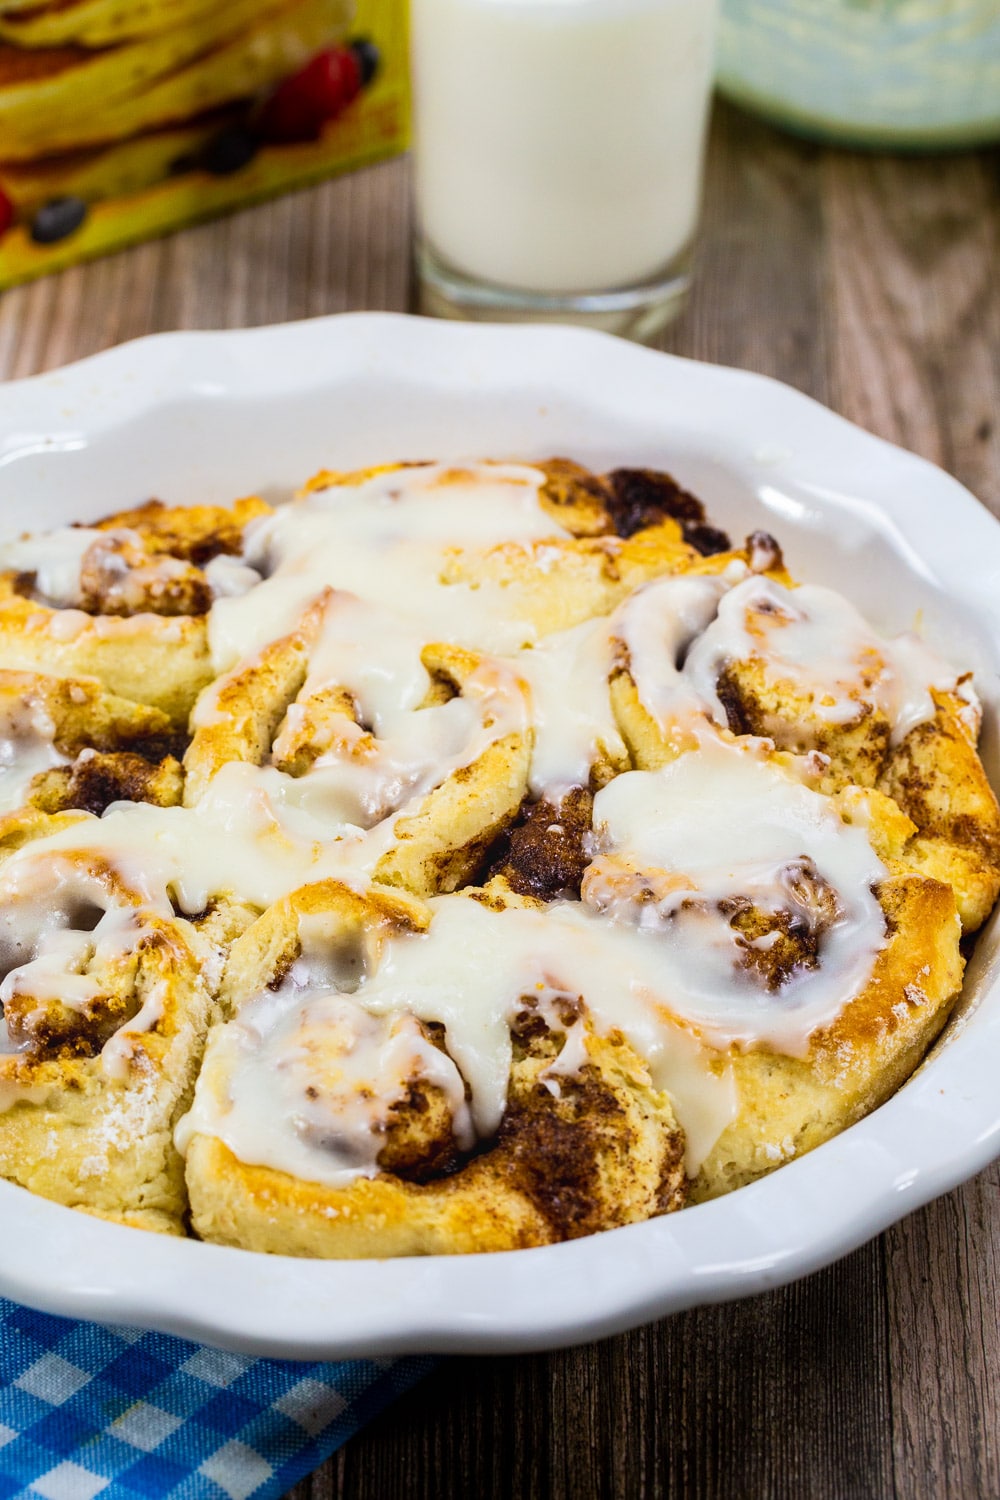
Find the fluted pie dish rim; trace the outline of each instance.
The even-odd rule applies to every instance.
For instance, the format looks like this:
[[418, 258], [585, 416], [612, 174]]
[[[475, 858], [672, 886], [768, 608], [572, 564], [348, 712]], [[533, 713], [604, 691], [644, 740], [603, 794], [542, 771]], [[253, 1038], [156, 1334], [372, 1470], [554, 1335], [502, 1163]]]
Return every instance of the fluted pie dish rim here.
[[[856, 428], [794, 390], [761, 376], [690, 362], [573, 329], [464, 327], [380, 314], [359, 314], [238, 332], [157, 335], [0, 390], [0, 496], [5, 534], [99, 515], [157, 493], [171, 503], [223, 502], [258, 488], [277, 498], [324, 462], [346, 468], [393, 459], [569, 455], [598, 465], [647, 463], [674, 470], [738, 536], [768, 520], [811, 580], [840, 586], [882, 628], [905, 629], [921, 609], [928, 638], [974, 669], [985, 712], [984, 757], [996, 783], [1000, 649], [1000, 527], [963, 487], [940, 470]], [[295, 1358], [382, 1355], [419, 1350], [509, 1351], [557, 1346], [605, 1335], [688, 1306], [760, 1292], [818, 1268], [980, 1169], [1000, 1151], [1000, 1104], [991, 1085], [1000, 1061], [1000, 940], [995, 916], [979, 938], [957, 1015], [927, 1062], [888, 1103], [817, 1150], [726, 1197], [637, 1225], [543, 1248], [489, 1254], [376, 1261], [311, 1262], [150, 1235], [75, 1213], [0, 1181], [6, 1229], [0, 1249], [0, 1293], [54, 1313], [162, 1329], [239, 1350]]]

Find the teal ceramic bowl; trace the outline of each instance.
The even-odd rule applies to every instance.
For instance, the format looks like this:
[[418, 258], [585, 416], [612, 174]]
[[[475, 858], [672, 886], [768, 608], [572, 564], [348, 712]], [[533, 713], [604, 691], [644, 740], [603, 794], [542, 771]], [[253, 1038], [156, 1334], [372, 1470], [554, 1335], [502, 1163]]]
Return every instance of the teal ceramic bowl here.
[[724, 0], [719, 47], [718, 81], [722, 92], [735, 101], [798, 133], [843, 144], [888, 149], [941, 149], [978, 145], [1000, 139], [1000, 0]]

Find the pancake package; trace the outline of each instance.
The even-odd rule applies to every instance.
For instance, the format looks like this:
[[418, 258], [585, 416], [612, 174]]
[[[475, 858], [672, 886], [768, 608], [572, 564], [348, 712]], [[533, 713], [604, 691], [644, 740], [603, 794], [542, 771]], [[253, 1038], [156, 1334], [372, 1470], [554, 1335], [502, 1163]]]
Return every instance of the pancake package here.
[[760, 531], [736, 547], [668, 474], [625, 468], [601, 475], [556, 459], [545, 463], [413, 464], [315, 476], [290, 504], [170, 507], [157, 503], [0, 547], [0, 1175], [58, 1202], [127, 1224], [265, 1252], [332, 1258], [497, 1250], [541, 1245], [648, 1219], [741, 1187], [821, 1144], [883, 1102], [909, 1077], [945, 1024], [962, 985], [963, 954], [1000, 892], [1000, 811], [976, 752], [981, 715], [970, 677], [912, 634], [885, 638], [839, 593], [789, 576], [777, 541]]
[[0, 0], [0, 288], [404, 149], [408, 131], [406, 0], [63, 0]]

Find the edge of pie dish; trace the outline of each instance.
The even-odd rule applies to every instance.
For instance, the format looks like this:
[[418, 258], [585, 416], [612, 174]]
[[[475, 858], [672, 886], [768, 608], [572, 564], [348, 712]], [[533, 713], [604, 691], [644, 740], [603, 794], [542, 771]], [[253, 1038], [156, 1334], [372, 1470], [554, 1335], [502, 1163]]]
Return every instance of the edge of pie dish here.
[[[883, 627], [904, 628], [922, 605], [927, 635], [963, 665], [970, 660], [985, 700], [987, 765], [995, 754], [995, 660], [988, 641], [998, 613], [990, 598], [988, 560], [1000, 557], [1000, 530], [953, 480], [845, 424], [797, 394], [756, 377], [694, 365], [566, 330], [449, 329], [401, 319], [362, 316], [237, 335], [164, 336], [5, 390], [11, 417], [0, 472], [0, 496], [20, 497], [33, 527], [95, 515], [155, 490], [171, 502], [218, 501], [250, 488], [240, 470], [261, 455], [233, 455], [227, 439], [265, 400], [280, 451], [256, 470], [280, 490], [322, 456], [340, 467], [406, 454], [569, 453], [596, 464], [646, 462], [675, 471], [738, 536], [771, 517], [800, 577], [838, 584]], [[693, 1302], [758, 1291], [832, 1258], [989, 1160], [998, 1123], [986, 1083], [998, 1023], [993, 1011], [994, 928], [989, 925], [978, 943], [959, 1015], [926, 1065], [889, 1103], [830, 1143], [722, 1200], [569, 1244], [491, 1255], [318, 1265], [145, 1235], [73, 1215], [2, 1184], [13, 1233], [0, 1259], [0, 1284], [9, 1294], [55, 1311], [168, 1328], [238, 1347], [295, 1354], [380, 1352], [417, 1347], [536, 1348], [590, 1337]], [[45, 1267], [52, 1212], [75, 1249], [69, 1274]], [[888, 611], [877, 583], [891, 574], [895, 586]], [[65, 479], [77, 476], [69, 503]], [[719, 516], [716, 495], [732, 508]]]

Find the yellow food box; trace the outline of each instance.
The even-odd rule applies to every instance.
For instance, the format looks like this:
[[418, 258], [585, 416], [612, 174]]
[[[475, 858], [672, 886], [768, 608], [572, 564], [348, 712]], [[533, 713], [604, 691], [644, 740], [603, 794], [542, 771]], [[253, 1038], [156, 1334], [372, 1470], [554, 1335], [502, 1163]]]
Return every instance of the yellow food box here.
[[407, 0], [52, 0], [0, 0], [0, 289], [402, 151], [408, 142]]

